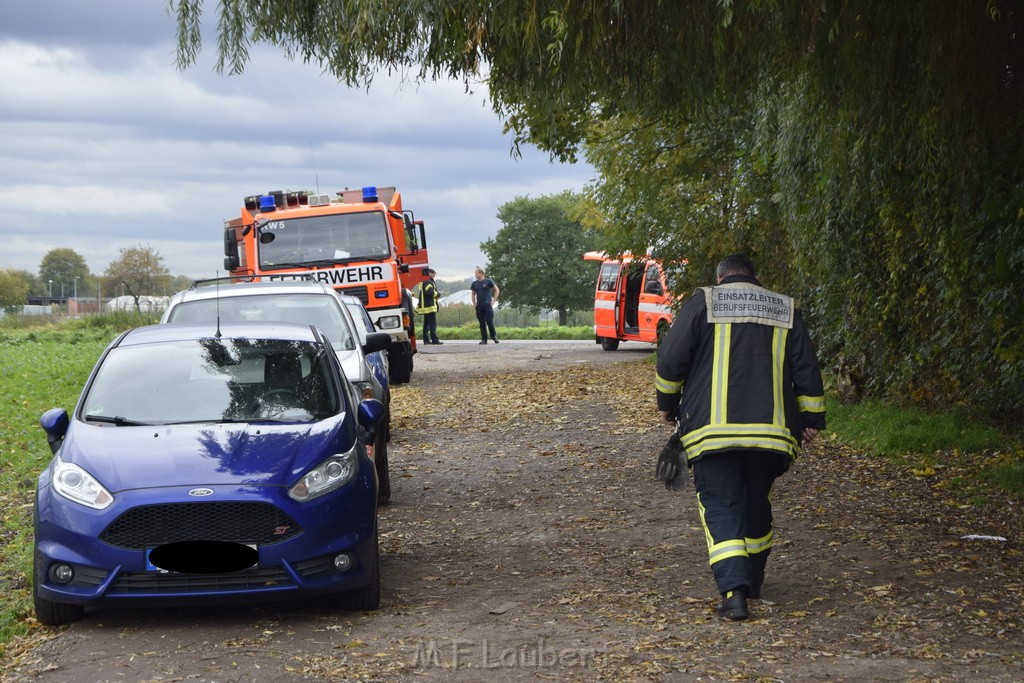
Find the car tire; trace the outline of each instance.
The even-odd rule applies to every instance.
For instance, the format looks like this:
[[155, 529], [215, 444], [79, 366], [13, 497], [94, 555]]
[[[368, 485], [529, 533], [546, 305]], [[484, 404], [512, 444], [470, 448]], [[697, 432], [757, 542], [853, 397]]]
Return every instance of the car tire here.
[[370, 569], [371, 579], [367, 585], [341, 594], [337, 601], [339, 608], [348, 611], [372, 611], [378, 609], [380, 602], [380, 569], [378, 528], [374, 527], [373, 542], [371, 557], [371, 565]]
[[378, 505], [384, 505], [388, 503], [391, 497], [387, 439], [387, 425], [390, 419], [389, 412], [386, 412], [381, 424], [378, 428], [378, 433], [375, 440], [374, 449], [374, 461], [378, 482]]
[[410, 342], [409, 343], [393, 344], [391, 349], [389, 349], [389, 370], [390, 382], [394, 384], [401, 384], [408, 383], [411, 379], [413, 368], [413, 356]]
[[85, 609], [83, 605], [51, 601], [40, 597], [37, 592], [37, 588], [40, 578], [34, 574], [33, 597], [36, 619], [42, 624], [48, 626], [62, 626], [79, 620], [84, 617]]
[[618, 349], [619, 343], [619, 339], [607, 338], [601, 338], [601, 346], [603, 350], [608, 351], [614, 351]]

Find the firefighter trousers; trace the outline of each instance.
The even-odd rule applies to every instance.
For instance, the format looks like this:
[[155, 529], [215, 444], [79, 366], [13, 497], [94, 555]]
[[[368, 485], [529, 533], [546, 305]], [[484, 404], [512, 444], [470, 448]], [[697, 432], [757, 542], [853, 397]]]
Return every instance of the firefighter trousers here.
[[759, 593], [773, 541], [771, 491], [775, 479], [785, 471], [789, 463], [787, 455], [766, 452], [734, 450], [709, 454], [694, 463], [693, 469], [699, 512], [706, 536], [710, 564], [720, 594], [743, 588], [749, 593]]

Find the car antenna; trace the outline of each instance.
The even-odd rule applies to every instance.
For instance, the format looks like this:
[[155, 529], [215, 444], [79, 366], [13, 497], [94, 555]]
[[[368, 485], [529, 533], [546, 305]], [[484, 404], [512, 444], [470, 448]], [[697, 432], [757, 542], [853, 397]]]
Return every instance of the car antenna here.
[[219, 270], [215, 271], [217, 277], [215, 282], [216, 318], [216, 329], [215, 338], [220, 339], [222, 335], [220, 328], [219, 296]]

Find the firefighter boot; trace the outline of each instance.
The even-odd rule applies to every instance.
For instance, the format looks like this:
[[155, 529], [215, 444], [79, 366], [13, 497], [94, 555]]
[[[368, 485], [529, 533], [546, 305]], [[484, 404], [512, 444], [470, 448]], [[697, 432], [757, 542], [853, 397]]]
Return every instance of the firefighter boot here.
[[745, 591], [741, 589], [726, 592], [717, 608], [717, 614], [721, 617], [736, 621], [748, 618], [749, 614], [747, 603], [747, 595]]

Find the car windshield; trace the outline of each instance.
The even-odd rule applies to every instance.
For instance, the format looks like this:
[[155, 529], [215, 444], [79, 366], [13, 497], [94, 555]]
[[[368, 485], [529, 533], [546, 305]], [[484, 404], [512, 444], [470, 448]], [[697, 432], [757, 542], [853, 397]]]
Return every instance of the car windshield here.
[[269, 294], [233, 296], [186, 301], [179, 303], [172, 308], [167, 317], [168, 323], [189, 322], [213, 322], [219, 318], [221, 322], [292, 322], [314, 325], [321, 329], [331, 342], [336, 351], [350, 351], [355, 349], [358, 343], [334, 296], [327, 294]]
[[390, 255], [387, 224], [383, 212], [373, 211], [268, 221], [260, 226], [259, 262], [262, 268], [282, 267], [305, 264], [344, 263], [355, 260], [384, 259]]
[[276, 340], [207, 338], [196, 340], [141, 344], [114, 348], [104, 359], [82, 402], [81, 419], [90, 422], [119, 425], [201, 422], [240, 422], [259, 421], [312, 422], [339, 413], [345, 404], [331, 381], [330, 364], [323, 346], [310, 342]]
[[348, 307], [358, 331], [361, 341], [365, 341], [366, 335], [375, 331], [372, 327], [372, 323], [369, 319], [368, 315], [361, 303], [356, 302], [352, 303], [347, 302], [344, 304]]

